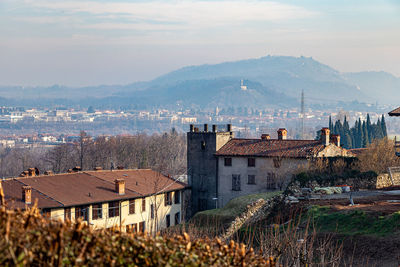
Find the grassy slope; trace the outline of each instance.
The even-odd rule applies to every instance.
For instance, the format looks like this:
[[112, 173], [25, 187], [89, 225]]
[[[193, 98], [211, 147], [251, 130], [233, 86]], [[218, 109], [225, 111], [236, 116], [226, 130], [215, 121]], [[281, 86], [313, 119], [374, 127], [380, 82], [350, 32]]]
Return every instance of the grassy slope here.
[[261, 198], [266, 200], [271, 198], [282, 193], [283, 192], [269, 192], [249, 195], [240, 197], [233, 199], [226, 204], [223, 208], [208, 210], [196, 213], [192, 220], [196, 222], [197, 221], [219, 222], [223, 224], [227, 224], [234, 220], [238, 216], [245, 211], [248, 205], [256, 201]]
[[335, 232], [348, 235], [365, 235], [386, 236], [400, 231], [400, 211], [387, 216], [374, 216], [363, 211], [333, 211], [331, 208], [322, 206], [313, 206], [309, 212], [319, 232]]

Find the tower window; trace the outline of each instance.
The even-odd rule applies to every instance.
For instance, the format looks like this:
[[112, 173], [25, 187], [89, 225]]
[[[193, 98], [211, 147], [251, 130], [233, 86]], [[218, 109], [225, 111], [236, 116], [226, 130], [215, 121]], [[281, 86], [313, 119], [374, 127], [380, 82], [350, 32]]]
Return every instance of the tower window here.
[[201, 149], [204, 150], [205, 150], [206, 146], [206, 145], [205, 141], [201, 141]]

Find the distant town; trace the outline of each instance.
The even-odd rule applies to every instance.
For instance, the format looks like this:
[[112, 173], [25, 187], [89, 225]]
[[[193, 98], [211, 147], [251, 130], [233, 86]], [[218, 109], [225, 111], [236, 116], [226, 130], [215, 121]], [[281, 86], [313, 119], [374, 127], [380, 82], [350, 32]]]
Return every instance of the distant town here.
[[[262, 109], [264, 110], [242, 108], [216, 109], [212, 111], [196, 111], [188, 109], [180, 111], [164, 109], [142, 110], [101, 110], [91, 107], [83, 109], [63, 108], [36, 108], [10, 107], [2, 106], [0, 110], [0, 146], [8, 148], [17, 147], [51, 147], [59, 144], [76, 142], [79, 138], [79, 133], [82, 129], [93, 136], [116, 135], [128, 135], [142, 133], [150, 134], [168, 132], [173, 129], [179, 132], [186, 132], [190, 124], [216, 123], [221, 124], [232, 123], [238, 137], [254, 137], [266, 132], [274, 134], [277, 128], [286, 127], [289, 131], [289, 137], [295, 139], [315, 139], [317, 129], [327, 126], [329, 118], [343, 120], [345, 115], [350, 124], [359, 119], [365, 120], [368, 112], [374, 122], [381, 114], [380, 110], [371, 112], [357, 111], [335, 111], [306, 109], [303, 116], [300, 110], [295, 108], [287, 109]], [[388, 132], [389, 136], [400, 130], [400, 123], [388, 118]]]

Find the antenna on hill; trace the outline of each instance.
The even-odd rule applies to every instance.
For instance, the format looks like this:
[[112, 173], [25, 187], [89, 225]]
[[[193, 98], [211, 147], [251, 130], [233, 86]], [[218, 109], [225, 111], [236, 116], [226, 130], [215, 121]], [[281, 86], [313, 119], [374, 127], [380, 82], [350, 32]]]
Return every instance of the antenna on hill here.
[[304, 90], [303, 88], [301, 95], [301, 139], [304, 140], [304, 123], [305, 111], [304, 94]]

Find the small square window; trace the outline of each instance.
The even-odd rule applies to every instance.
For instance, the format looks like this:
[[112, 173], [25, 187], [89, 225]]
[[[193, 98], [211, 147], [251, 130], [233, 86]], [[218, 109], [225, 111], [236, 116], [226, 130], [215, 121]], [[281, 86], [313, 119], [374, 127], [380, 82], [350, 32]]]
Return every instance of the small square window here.
[[224, 158], [224, 166], [232, 166], [232, 158]]
[[248, 184], [256, 184], [255, 179], [255, 175], [248, 175]]
[[255, 158], [248, 158], [248, 167], [255, 167], [255, 160], [256, 162]]

